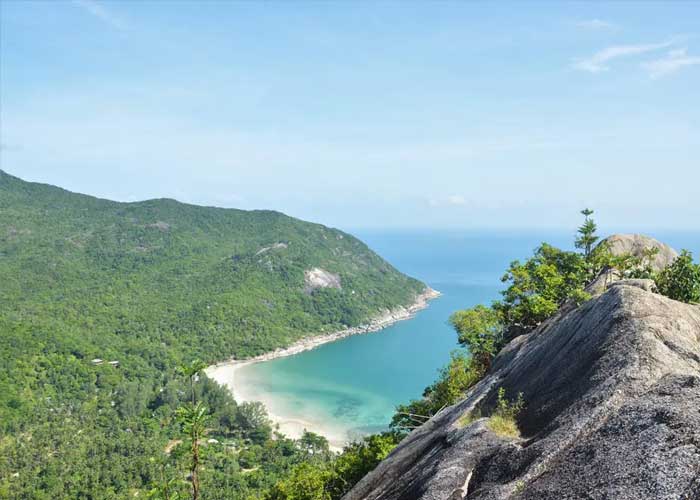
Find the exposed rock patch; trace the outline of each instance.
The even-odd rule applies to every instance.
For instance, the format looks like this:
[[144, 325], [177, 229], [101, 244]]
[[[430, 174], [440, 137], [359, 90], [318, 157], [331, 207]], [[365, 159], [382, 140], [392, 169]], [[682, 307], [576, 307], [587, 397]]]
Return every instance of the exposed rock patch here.
[[288, 248], [288, 244], [283, 242], [277, 242], [272, 245], [265, 247], [262, 248], [255, 253], [255, 256], [258, 256], [262, 254], [271, 250], [282, 249], [286, 249]]
[[166, 222], [162, 221], [157, 221], [154, 223], [149, 224], [145, 227], [152, 228], [154, 228], [164, 232], [169, 231], [171, 227], [171, 225]]
[[320, 268], [313, 268], [304, 272], [305, 282], [304, 292], [310, 293], [317, 289], [324, 288], [331, 288], [342, 289], [340, 275], [332, 273]]
[[[346, 496], [345, 500], [452, 499], [568, 499], [589, 498], [635, 500], [644, 498], [695, 499], [700, 497], [700, 308], [678, 302], [647, 291], [637, 283], [620, 283], [576, 310], [564, 310], [529, 334], [514, 339], [495, 359], [491, 372], [457, 404], [445, 409], [410, 434], [375, 470], [358, 483]], [[503, 439], [489, 430], [481, 419], [466, 426], [460, 425], [460, 417], [477, 409], [487, 416], [494, 407], [499, 386], [513, 396], [522, 391], [527, 406], [517, 419], [524, 440]]]

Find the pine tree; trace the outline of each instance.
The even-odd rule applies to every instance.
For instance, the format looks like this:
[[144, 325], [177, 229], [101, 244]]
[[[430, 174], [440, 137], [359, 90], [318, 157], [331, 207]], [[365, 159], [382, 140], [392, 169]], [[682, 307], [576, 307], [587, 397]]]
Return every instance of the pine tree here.
[[593, 246], [599, 238], [596, 234], [597, 226], [591, 216], [594, 212], [593, 210], [586, 208], [580, 212], [585, 218], [584, 223], [579, 227], [578, 231], [579, 237], [576, 239], [575, 244], [576, 248], [583, 249], [586, 260], [590, 257]]

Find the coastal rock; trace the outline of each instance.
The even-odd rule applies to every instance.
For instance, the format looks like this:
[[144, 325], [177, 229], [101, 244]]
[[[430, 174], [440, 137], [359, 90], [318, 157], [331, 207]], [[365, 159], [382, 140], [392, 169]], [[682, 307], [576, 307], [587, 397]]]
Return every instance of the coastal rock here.
[[274, 350], [249, 359], [225, 361], [209, 367], [205, 370], [210, 377], [215, 369], [235, 364], [267, 361], [296, 354], [313, 349], [326, 343], [333, 342], [354, 335], [377, 332], [397, 322], [411, 318], [414, 314], [428, 306], [429, 301], [440, 296], [439, 292], [427, 286], [423, 292], [415, 297], [413, 303], [405, 307], [399, 306], [393, 309], [388, 309], [361, 325], [347, 328], [331, 333], [326, 333], [305, 337], [287, 347]]
[[[489, 374], [466, 394], [462, 402], [443, 410], [409, 435], [377, 468], [360, 481], [346, 496], [344, 500], [543, 499], [609, 498], [619, 500], [700, 498], [700, 309], [647, 291], [637, 283], [620, 283], [575, 310], [563, 310], [531, 333], [512, 340], [496, 358]], [[510, 399], [522, 392], [526, 406], [517, 419], [523, 438], [504, 438], [493, 433], [482, 418], [464, 426], [462, 417], [469, 414], [489, 415], [493, 411], [501, 386]]]

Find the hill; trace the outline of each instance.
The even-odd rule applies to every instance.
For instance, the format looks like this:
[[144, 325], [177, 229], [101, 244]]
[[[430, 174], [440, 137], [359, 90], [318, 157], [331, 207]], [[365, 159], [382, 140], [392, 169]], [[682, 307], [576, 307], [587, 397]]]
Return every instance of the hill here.
[[[137, 477], [150, 450], [158, 449], [166, 437], [149, 428], [148, 418], [175, 407], [183, 392], [175, 382], [177, 367], [197, 357], [206, 362], [249, 357], [289, 345], [306, 336], [361, 325], [389, 309], [411, 304], [426, 286], [396, 270], [359, 240], [341, 231], [295, 219], [274, 211], [250, 211], [194, 206], [167, 199], [120, 203], [74, 193], [52, 186], [27, 182], [0, 171], [0, 477], [0, 488], [23, 481], [25, 467], [54, 481], [58, 492], [79, 467], [75, 496], [86, 495], [99, 485], [104, 499], [130, 485], [137, 487], [149, 482]], [[98, 478], [88, 485], [84, 469], [92, 456], [104, 461], [104, 468], [93, 462]], [[32, 456], [22, 457], [18, 449], [29, 444], [21, 439], [32, 439]], [[24, 479], [37, 490], [51, 491], [51, 487], [40, 488], [37, 477]], [[115, 472], [129, 455], [138, 457], [122, 465], [127, 472]], [[163, 403], [169, 387], [175, 392], [169, 403]]]

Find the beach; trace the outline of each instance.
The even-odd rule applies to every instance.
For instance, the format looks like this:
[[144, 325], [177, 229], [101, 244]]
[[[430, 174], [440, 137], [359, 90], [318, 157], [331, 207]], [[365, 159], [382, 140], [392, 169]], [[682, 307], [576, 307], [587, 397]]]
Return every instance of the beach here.
[[414, 302], [409, 307], [400, 307], [386, 311], [364, 325], [348, 328], [328, 334], [309, 336], [296, 342], [289, 347], [272, 351], [253, 358], [242, 360], [231, 359], [208, 367], [205, 372], [209, 377], [228, 388], [238, 403], [249, 401], [259, 401], [264, 404], [273, 423], [278, 426], [280, 432], [292, 438], [299, 438], [305, 429], [326, 437], [333, 449], [338, 450], [350, 440], [342, 426], [335, 427], [333, 422], [326, 419], [319, 421], [309, 418], [300, 419], [298, 414], [293, 416], [289, 414], [286, 407], [276, 401], [274, 395], [260, 389], [262, 385], [244, 368], [252, 364], [297, 354], [350, 336], [376, 332], [403, 320], [410, 319], [417, 312], [427, 307], [430, 300], [438, 297], [440, 293], [428, 287], [424, 292], [417, 296]]

